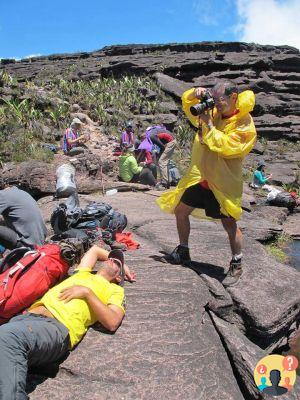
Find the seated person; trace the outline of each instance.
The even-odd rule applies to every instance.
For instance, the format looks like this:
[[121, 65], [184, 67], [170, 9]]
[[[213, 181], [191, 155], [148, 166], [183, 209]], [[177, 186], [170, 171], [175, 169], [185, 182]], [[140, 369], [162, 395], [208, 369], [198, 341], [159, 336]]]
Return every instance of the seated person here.
[[135, 151], [136, 157], [136, 159], [138, 163], [145, 163], [145, 166], [151, 170], [156, 180], [157, 178], [157, 168], [155, 163], [153, 154], [148, 150], [144, 149], [138, 149]]
[[0, 252], [4, 252], [5, 249], [13, 249], [16, 247], [27, 246], [31, 246], [35, 244], [41, 245], [44, 243], [47, 233], [47, 229], [44, 222], [39, 208], [36, 202], [31, 195], [15, 186], [9, 186], [7, 182], [3, 180], [0, 184], [0, 212], [4, 218], [5, 226], [0, 226], [0, 245], [2, 246]]
[[135, 145], [135, 139], [134, 135], [132, 122], [127, 122], [125, 130], [122, 134], [121, 137], [120, 146], [122, 150], [125, 147], [132, 146], [130, 145]]
[[137, 183], [141, 183], [145, 185], [156, 186], [156, 180], [150, 168], [146, 166], [145, 162], [141, 163], [142, 165], [139, 166], [135, 157], [134, 152], [135, 151], [134, 146], [124, 147], [122, 154], [119, 159], [119, 175], [121, 180], [125, 182]]
[[[119, 250], [114, 250], [109, 253], [98, 246], [94, 246], [85, 253], [78, 268], [72, 276], [52, 288], [39, 300], [32, 305], [26, 314], [15, 316], [7, 323], [0, 327], [0, 398], [6, 400], [27, 399], [26, 388], [26, 381], [28, 366], [34, 367], [43, 366], [60, 361], [65, 358], [68, 353], [83, 337], [89, 327], [98, 321], [108, 330], [114, 332], [120, 325], [125, 313], [125, 302], [124, 289], [120, 286], [125, 278], [134, 282], [135, 276], [124, 263], [124, 254]], [[96, 265], [97, 261], [106, 261], [96, 274], [91, 273], [91, 269]]]
[[261, 188], [268, 183], [270, 182], [268, 181], [272, 178], [272, 174], [271, 174], [268, 176], [265, 175], [265, 165], [262, 161], [261, 163], [259, 163], [253, 175], [253, 180], [250, 186], [254, 188]]
[[63, 137], [63, 148], [64, 154], [72, 156], [83, 153], [86, 148], [87, 147], [83, 144], [88, 140], [86, 135], [85, 134], [81, 134], [82, 123], [79, 118], [74, 118], [70, 126], [70, 128], [66, 129], [66, 130]]

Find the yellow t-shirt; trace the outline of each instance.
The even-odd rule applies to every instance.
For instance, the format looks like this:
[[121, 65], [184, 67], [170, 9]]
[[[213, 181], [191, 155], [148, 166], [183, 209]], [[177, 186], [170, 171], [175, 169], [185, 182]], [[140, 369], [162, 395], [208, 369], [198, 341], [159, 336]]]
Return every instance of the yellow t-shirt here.
[[82, 299], [73, 299], [66, 303], [58, 298], [62, 289], [76, 285], [84, 286], [90, 288], [101, 301], [106, 305], [112, 304], [118, 306], [125, 314], [125, 300], [124, 289], [120, 286], [110, 282], [98, 274], [92, 274], [89, 269], [80, 269], [76, 273], [59, 284], [50, 289], [42, 298], [38, 300], [31, 306], [29, 310], [35, 307], [43, 305], [51, 312], [56, 319], [64, 325], [69, 330], [70, 340], [70, 348], [74, 347], [82, 338], [89, 327], [98, 321], [93, 311], [89, 306], [86, 300]]

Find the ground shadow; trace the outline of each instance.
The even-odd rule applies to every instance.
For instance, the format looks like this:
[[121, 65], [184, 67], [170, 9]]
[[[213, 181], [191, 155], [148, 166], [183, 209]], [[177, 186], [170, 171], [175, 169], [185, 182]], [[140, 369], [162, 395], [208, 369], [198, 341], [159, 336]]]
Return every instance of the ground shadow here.
[[[205, 274], [211, 277], [220, 281], [221, 281], [225, 278], [224, 268], [214, 264], [198, 262], [196, 261], [192, 261], [190, 265], [181, 265], [185, 268], [188, 268], [193, 270], [194, 271], [199, 275]], [[155, 261], [165, 264], [171, 265], [173, 264], [168, 262], [168, 253], [164, 251], [159, 251], [160, 255], [156, 254], [148, 257], [152, 259]]]
[[49, 378], [49, 376], [39, 375], [32, 371], [33, 372], [28, 373], [26, 385], [26, 392], [28, 395], [32, 393], [36, 388], [38, 385], [42, 383]]
[[191, 264], [188, 268], [192, 269], [194, 271], [199, 275], [205, 274], [208, 276], [218, 280], [222, 282], [225, 277], [224, 268], [213, 264], [207, 263], [203, 263], [194, 261], [193, 260]]
[[30, 367], [28, 372], [26, 386], [26, 390], [27, 394], [31, 393], [35, 390], [38, 385], [42, 383], [49, 378], [55, 378], [59, 370], [60, 365], [67, 359], [70, 353], [68, 353], [65, 357], [58, 362], [50, 364], [34, 367]]

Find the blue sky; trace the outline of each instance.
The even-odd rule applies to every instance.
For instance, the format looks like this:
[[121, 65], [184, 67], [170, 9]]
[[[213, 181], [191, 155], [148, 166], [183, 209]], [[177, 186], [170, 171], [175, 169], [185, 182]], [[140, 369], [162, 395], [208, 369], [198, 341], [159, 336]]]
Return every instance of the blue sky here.
[[[288, 44], [297, 46], [300, 35], [299, 24], [294, 15], [299, 14], [300, 0], [159, 0], [104, 0], [48, 0], [0, 0], [0, 58], [21, 58], [32, 55], [42, 55], [67, 52], [90, 51], [114, 44], [188, 42], [218, 40], [227, 41], [240, 40], [274, 44]], [[281, 31], [276, 39], [278, 24]]]

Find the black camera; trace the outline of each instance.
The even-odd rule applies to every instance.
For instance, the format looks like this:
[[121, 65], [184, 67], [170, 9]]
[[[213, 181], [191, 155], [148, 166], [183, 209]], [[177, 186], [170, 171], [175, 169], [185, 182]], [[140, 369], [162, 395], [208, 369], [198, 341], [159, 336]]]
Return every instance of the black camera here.
[[215, 102], [210, 92], [209, 91], [205, 91], [202, 95], [202, 96], [199, 103], [195, 105], [190, 107], [190, 111], [193, 116], [197, 116], [201, 114], [205, 111], [209, 109], [213, 109], [215, 105]]

